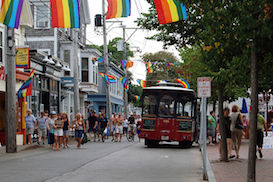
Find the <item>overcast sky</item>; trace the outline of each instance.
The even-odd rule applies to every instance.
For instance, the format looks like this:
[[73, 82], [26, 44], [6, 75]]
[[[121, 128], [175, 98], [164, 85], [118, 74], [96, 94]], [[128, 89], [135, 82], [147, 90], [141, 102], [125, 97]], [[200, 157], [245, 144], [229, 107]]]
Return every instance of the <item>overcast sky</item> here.
[[[140, 58], [144, 53], [161, 51], [162, 49], [163, 43], [155, 41], [147, 40], [146, 41], [145, 37], [153, 35], [153, 33], [145, 30], [137, 30], [137, 32], [130, 38], [129, 42], [132, 47], [132, 50], [136, 50], [136, 47], [142, 51], [139, 53], [135, 53], [135, 57], [131, 59], [134, 61], [134, 66], [129, 70], [133, 73], [135, 79], [145, 79], [146, 71], [145, 65], [143, 63], [139, 62]], [[94, 18], [96, 14], [102, 14], [102, 0], [90, 0], [89, 3], [90, 8], [91, 24], [87, 28], [87, 39], [92, 43], [98, 45], [102, 45], [103, 43], [102, 29], [101, 28], [96, 31], [95, 30], [94, 22]], [[137, 27], [134, 21], [141, 16], [141, 12], [148, 12], [149, 4], [144, 0], [131, 0], [131, 16], [127, 18], [111, 19], [112, 20], [116, 20], [123, 21], [123, 25], [132, 28]], [[109, 32], [107, 37], [108, 41], [116, 37], [122, 37], [122, 29], [120, 28], [118, 23], [112, 24], [107, 22], [107, 27], [112, 26], [108, 30]], [[133, 30], [126, 30], [126, 40], [133, 32]], [[178, 56], [178, 52], [172, 47], [166, 51], [173, 52]], [[107, 12], [107, 0], [105, 0], [106, 7], [105, 9]]]

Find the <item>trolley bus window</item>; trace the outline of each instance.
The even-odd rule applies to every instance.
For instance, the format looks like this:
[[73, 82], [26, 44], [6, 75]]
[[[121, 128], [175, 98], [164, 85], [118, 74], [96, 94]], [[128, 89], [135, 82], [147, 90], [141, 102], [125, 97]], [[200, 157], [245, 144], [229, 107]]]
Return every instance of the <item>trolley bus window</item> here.
[[193, 115], [193, 100], [192, 102], [189, 98], [185, 97], [182, 97], [181, 100], [180, 99], [177, 103], [176, 112], [177, 116], [192, 117]]
[[168, 95], [164, 95], [160, 100], [159, 107], [159, 116], [168, 117], [173, 116], [174, 112], [174, 108], [175, 102], [174, 98]]
[[148, 95], [144, 97], [143, 108], [143, 115], [146, 116], [155, 116], [156, 114], [156, 97], [153, 95]]

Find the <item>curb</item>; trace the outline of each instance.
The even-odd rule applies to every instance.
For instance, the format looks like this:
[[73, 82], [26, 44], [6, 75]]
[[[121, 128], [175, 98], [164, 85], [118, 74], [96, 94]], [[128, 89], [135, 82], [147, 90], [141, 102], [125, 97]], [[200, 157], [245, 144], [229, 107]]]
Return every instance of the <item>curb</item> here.
[[[207, 176], [209, 182], [217, 182], [216, 178], [213, 171], [209, 160], [207, 154], [206, 155], [206, 162]], [[202, 154], [203, 154], [203, 150], [200, 148]]]

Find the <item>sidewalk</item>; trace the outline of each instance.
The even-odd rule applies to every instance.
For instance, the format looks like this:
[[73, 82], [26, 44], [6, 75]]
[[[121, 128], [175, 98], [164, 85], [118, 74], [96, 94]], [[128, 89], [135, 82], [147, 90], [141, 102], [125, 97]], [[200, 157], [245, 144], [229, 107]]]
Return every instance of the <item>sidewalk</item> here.
[[[245, 139], [243, 139], [240, 151], [240, 158], [238, 159], [232, 159], [228, 162], [220, 162], [219, 158], [218, 145], [210, 146], [209, 144], [207, 147], [207, 154], [217, 182], [246, 182], [247, 175], [248, 155], [248, 145], [249, 141]], [[256, 181], [259, 182], [268, 182], [272, 181], [273, 177], [273, 149], [265, 149], [267, 150], [263, 150], [263, 158], [261, 159], [258, 158], [256, 161]], [[234, 155], [234, 151], [232, 151], [233, 153]]]

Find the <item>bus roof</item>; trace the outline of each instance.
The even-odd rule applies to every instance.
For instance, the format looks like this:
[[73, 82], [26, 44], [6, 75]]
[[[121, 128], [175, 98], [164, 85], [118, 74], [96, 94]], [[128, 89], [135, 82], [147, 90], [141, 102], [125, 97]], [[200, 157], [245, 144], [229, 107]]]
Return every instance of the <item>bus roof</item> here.
[[190, 92], [194, 92], [194, 90], [192, 89], [183, 88], [180, 84], [172, 83], [158, 83], [157, 85], [149, 87], [143, 88], [145, 90], [168, 90], [181, 91]]

